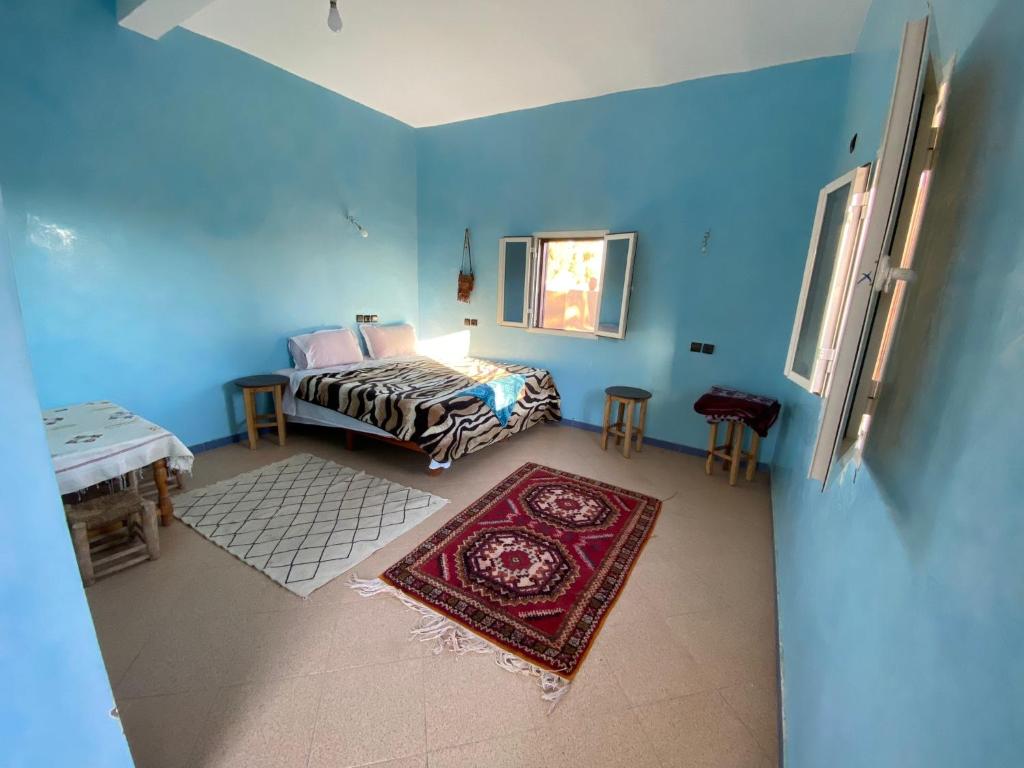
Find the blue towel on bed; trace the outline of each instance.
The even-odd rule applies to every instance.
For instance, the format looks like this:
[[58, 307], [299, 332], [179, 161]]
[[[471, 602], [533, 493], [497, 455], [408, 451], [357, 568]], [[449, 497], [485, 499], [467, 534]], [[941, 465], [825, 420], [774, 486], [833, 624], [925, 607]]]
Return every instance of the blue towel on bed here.
[[525, 384], [525, 377], [519, 374], [510, 374], [485, 383], [479, 383], [459, 393], [476, 397], [483, 401], [496, 415], [502, 427], [506, 427], [514, 407]]

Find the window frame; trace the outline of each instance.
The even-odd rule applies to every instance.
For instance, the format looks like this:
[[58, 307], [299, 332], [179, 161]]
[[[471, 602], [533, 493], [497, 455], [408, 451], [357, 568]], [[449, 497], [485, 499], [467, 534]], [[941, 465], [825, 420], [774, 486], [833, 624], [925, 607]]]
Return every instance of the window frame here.
[[[853, 270], [867, 199], [867, 193], [871, 165], [867, 164], [853, 169], [825, 185], [819, 193], [814, 222], [784, 372], [785, 376], [810, 393], [821, 396], [825, 390], [834, 360], [836, 342]], [[809, 377], [805, 377], [793, 369], [808, 308], [808, 296], [815, 268], [820, 264], [819, 257], [828, 257], [834, 261], [815, 348], [815, 353]], [[839, 241], [834, 254], [819, 254], [829, 196], [848, 185], [850, 192], [846, 202]]]
[[[496, 317], [499, 326], [521, 328], [528, 332], [594, 340], [601, 338], [621, 339], [625, 338], [633, 281], [638, 231], [612, 232], [606, 228], [583, 230], [538, 231], [531, 236], [507, 236], [499, 239], [498, 282]], [[615, 331], [600, 331], [599, 316], [593, 332], [540, 327], [541, 307], [541, 251], [545, 242], [565, 240], [604, 240], [606, 257], [608, 241], [624, 240], [628, 242], [627, 258], [618, 326]], [[523, 322], [505, 321], [506, 249], [509, 243], [524, 243], [527, 250], [527, 261], [524, 271], [524, 293]], [[597, 298], [598, 313], [604, 294], [607, 263], [607, 258], [602, 263], [601, 283]]]
[[[508, 236], [499, 239], [498, 285], [497, 304], [497, 323], [502, 326], [524, 328], [529, 328], [531, 320], [531, 305], [530, 296], [534, 241], [533, 237], [525, 236]], [[505, 320], [505, 304], [506, 248], [508, 243], [524, 243], [526, 247], [526, 261], [524, 273], [523, 307], [522, 322], [517, 322]]]
[[[595, 230], [554, 231], [534, 233], [531, 263], [530, 321], [526, 328], [528, 332], [589, 339], [595, 339], [599, 336], [594, 332], [547, 328], [537, 325], [542, 314], [541, 287], [541, 253], [544, 241], [586, 240], [602, 240], [607, 237], [609, 230]], [[598, 307], [600, 304], [600, 291], [598, 297]], [[603, 293], [603, 273], [601, 289]]]
[[[604, 234], [605, 248], [605, 256], [601, 284], [597, 302], [598, 310], [597, 321], [594, 332], [597, 337], [619, 339], [623, 339], [626, 333], [630, 299], [633, 281], [633, 271], [638, 235], [636, 231], [616, 233], [608, 233]], [[610, 240], [628, 240], [627, 258], [619, 320], [616, 333], [600, 331], [600, 315], [606, 282], [606, 274], [608, 263], [608, 250], [607, 245]]]
[[885, 278], [880, 276], [883, 259], [891, 245], [907, 176], [923, 99], [926, 74], [930, 61], [929, 41], [930, 16], [905, 24], [886, 126], [873, 173], [867, 213], [855, 263], [856, 274], [865, 275], [867, 279], [853, 281], [841, 324], [832, 373], [823, 397], [818, 429], [808, 471], [809, 478], [820, 482], [823, 492], [840, 466], [847, 423], [852, 409], [859, 372], [864, 362], [880, 285]]
[[842, 430], [839, 454], [841, 463], [852, 462], [857, 469], [861, 466], [864, 448], [871, 430], [877, 404], [883, 393], [886, 376], [916, 276], [918, 250], [922, 224], [926, 217], [937, 159], [941, 146], [952, 76], [956, 61], [955, 55], [941, 71], [934, 56], [928, 65], [925, 86], [908, 175], [899, 208], [893, 242], [879, 265], [879, 274], [874, 283], [877, 299], [870, 321], [864, 360], [855, 379]]

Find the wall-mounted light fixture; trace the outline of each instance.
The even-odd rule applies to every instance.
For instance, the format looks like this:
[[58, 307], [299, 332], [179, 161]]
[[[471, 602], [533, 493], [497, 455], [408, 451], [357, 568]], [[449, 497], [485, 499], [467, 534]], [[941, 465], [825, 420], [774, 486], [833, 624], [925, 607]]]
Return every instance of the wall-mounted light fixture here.
[[368, 238], [369, 233], [355, 218], [352, 214], [346, 212], [346, 218], [356, 229], [360, 234], [361, 238]]
[[337, 0], [330, 0], [329, 5], [329, 15], [328, 13], [327, 23], [330, 30], [336, 33], [341, 31], [343, 27], [343, 22], [338, 7]]

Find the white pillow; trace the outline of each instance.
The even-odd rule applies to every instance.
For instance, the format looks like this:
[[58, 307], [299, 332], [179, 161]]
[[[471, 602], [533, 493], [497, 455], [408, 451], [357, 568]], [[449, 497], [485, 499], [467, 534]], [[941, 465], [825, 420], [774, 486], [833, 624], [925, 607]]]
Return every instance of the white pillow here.
[[416, 336], [414, 327], [410, 324], [403, 324], [387, 326], [382, 326], [362, 323], [359, 327], [365, 341], [369, 355], [373, 359], [379, 359], [416, 354]]
[[330, 329], [293, 337], [288, 340], [288, 345], [297, 369], [315, 369], [360, 362], [364, 359], [359, 343], [354, 333], [348, 329]]

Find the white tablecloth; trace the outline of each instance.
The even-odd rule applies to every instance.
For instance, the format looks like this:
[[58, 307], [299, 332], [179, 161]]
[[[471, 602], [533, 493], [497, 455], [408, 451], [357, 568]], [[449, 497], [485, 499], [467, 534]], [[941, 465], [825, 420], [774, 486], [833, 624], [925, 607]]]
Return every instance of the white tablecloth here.
[[160, 459], [167, 459], [168, 469], [186, 472], [191, 470], [194, 455], [178, 438], [168, 431], [109, 401], [96, 401], [43, 411], [43, 416], [49, 447], [61, 494], [73, 492], [123, 475], [146, 466]]

